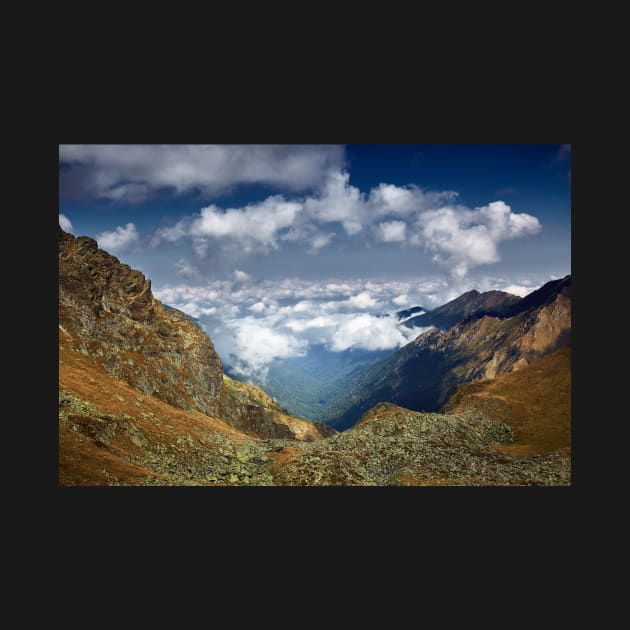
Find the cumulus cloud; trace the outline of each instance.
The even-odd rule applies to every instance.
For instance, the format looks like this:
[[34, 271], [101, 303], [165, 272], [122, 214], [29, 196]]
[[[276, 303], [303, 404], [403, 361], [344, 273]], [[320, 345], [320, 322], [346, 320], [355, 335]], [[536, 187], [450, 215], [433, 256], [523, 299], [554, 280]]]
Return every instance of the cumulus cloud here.
[[259, 301], [248, 307], [249, 309], [250, 310], [256, 313], [261, 313], [265, 311], [266, 310], [266, 306], [264, 302], [263, 301]]
[[498, 245], [501, 241], [538, 233], [543, 228], [537, 218], [526, 213], [514, 214], [510, 207], [502, 201], [496, 201], [488, 205], [471, 210], [464, 207], [446, 207], [421, 213], [416, 221], [414, 233], [410, 240], [411, 244], [423, 246], [435, 253], [434, 260], [447, 266], [454, 277], [459, 278], [465, 277], [470, 269], [480, 265], [493, 263], [500, 260]]
[[407, 294], [403, 294], [392, 298], [391, 302], [397, 306], [403, 307], [409, 304], [409, 298]]
[[341, 323], [332, 335], [330, 348], [334, 351], [343, 351], [355, 347], [373, 351], [391, 349], [404, 345], [415, 338], [423, 329], [406, 329], [397, 325], [396, 321], [392, 318], [377, 317], [369, 314], [359, 314]]
[[124, 227], [119, 226], [113, 231], [105, 231], [98, 235], [96, 239], [100, 247], [108, 251], [115, 252], [122, 252], [131, 248], [139, 239], [139, 235], [134, 224], [130, 222]]
[[234, 278], [237, 285], [241, 285], [248, 282], [252, 281], [252, 276], [249, 274], [239, 269], [235, 269], [233, 273]]
[[416, 295], [422, 295], [422, 303], [428, 303], [428, 297], [423, 291], [435, 291], [444, 284], [438, 279], [383, 281], [366, 279], [313, 281], [291, 278], [275, 281], [260, 281], [237, 269], [229, 279], [212, 281], [202, 286], [186, 285], [156, 288], [154, 292], [157, 298], [196, 317], [200, 318], [226, 363], [243, 376], [263, 381], [269, 364], [278, 359], [304, 355], [311, 344], [323, 344], [333, 351], [342, 351], [351, 347], [372, 350], [393, 349], [413, 339], [419, 332], [402, 327], [395, 317], [382, 317], [393, 299], [404, 294], [413, 301]]
[[309, 240], [310, 246], [309, 253], [317, 253], [323, 248], [328, 246], [336, 235], [333, 231], [325, 234], [321, 233], [317, 233]]
[[228, 209], [224, 211], [215, 205], [204, 208], [190, 226], [190, 234], [195, 238], [233, 239], [238, 241], [240, 246], [247, 253], [255, 249], [260, 249], [264, 252], [271, 248], [276, 249], [278, 232], [292, 225], [301, 207], [300, 203], [288, 202], [279, 194], [268, 198], [259, 203], [248, 205], [241, 209]]
[[421, 211], [441, 206], [456, 199], [459, 193], [453, 191], [426, 191], [415, 185], [399, 186], [383, 183], [371, 190], [367, 202], [369, 215], [377, 219], [387, 216], [407, 217]]
[[[365, 192], [350, 183], [350, 173], [344, 170], [344, 147], [328, 145], [59, 145], [61, 196], [82, 196], [132, 203], [145, 200], [158, 191], [176, 194], [195, 192], [215, 196], [243, 184], [264, 184], [282, 188], [283, 194], [273, 194], [261, 201], [238, 207], [224, 207], [213, 203], [171, 225], [161, 226], [148, 235], [147, 242], [154, 247], [184, 240], [198, 258], [218, 264], [214, 267], [224, 269], [239, 262], [242, 258], [267, 254], [290, 242], [301, 244], [307, 254], [317, 254], [335, 240], [352, 239], [369, 247], [375, 243], [408, 244], [423, 247], [434, 262], [445, 266], [453, 278], [465, 278], [473, 267], [499, 262], [499, 246], [502, 241], [536, 234], [542, 227], [537, 218], [525, 213], [515, 213], [501, 200], [473, 209], [457, 204], [456, 191], [431, 191], [412, 185], [401, 186], [383, 182]], [[140, 239], [133, 224], [100, 234], [99, 243], [113, 251], [124, 251]], [[570, 159], [570, 145], [561, 145], [555, 161], [563, 163]], [[184, 277], [193, 277], [194, 265], [181, 263], [177, 271]]]
[[371, 296], [369, 292], [364, 291], [356, 295], [351, 297], [347, 300], [345, 302], [348, 306], [353, 307], [360, 309], [364, 309], [373, 308], [378, 305], [378, 301]]
[[307, 198], [304, 204], [304, 211], [307, 216], [320, 223], [340, 222], [347, 234], [351, 236], [361, 231], [366, 219], [364, 197], [359, 189], [349, 184], [350, 175], [346, 172], [330, 172], [322, 191], [318, 196]]
[[319, 187], [330, 170], [338, 170], [344, 165], [344, 148], [336, 145], [59, 145], [59, 157], [62, 168], [60, 172], [60, 190], [62, 197], [77, 197], [102, 198], [117, 201], [142, 202], [157, 191], [169, 190], [176, 194], [197, 191], [207, 196], [225, 193], [235, 186], [243, 184], [264, 184], [295, 191]]
[[407, 224], [402, 221], [391, 221], [389, 222], [383, 222], [378, 224], [375, 229], [377, 240], [384, 242], [405, 242]]
[[248, 376], [255, 374], [264, 380], [268, 366], [273, 360], [305, 355], [308, 347], [307, 342], [290, 334], [285, 334], [262, 322], [249, 317], [227, 323], [233, 332], [233, 339], [234, 345], [232, 350], [237, 359], [233, 368], [235, 372]]
[[272, 195], [262, 201], [241, 207], [222, 208], [215, 203], [203, 208], [199, 213], [183, 218], [174, 225], [158, 228], [151, 237], [151, 244], [157, 246], [164, 241], [174, 242], [188, 236], [197, 257], [212, 257], [233, 263], [243, 257], [266, 254], [277, 249], [285, 242], [303, 243], [308, 254], [316, 254], [338, 236], [334, 231], [323, 231], [321, 227], [339, 223], [348, 239], [361, 234], [367, 246], [374, 242], [409, 244], [423, 247], [433, 255], [432, 260], [447, 267], [454, 278], [463, 278], [476, 266], [494, 263], [500, 260], [498, 245], [505, 240], [536, 234], [542, 227], [537, 218], [525, 213], [514, 213], [504, 201], [496, 201], [474, 209], [451, 203], [458, 197], [455, 191], [426, 191], [416, 186], [398, 186], [382, 183], [365, 194], [351, 184], [349, 172], [330, 169], [320, 189], [310, 196], [288, 199], [282, 195]]
[[157, 246], [165, 241], [170, 242], [175, 242], [188, 235], [188, 224], [191, 222], [187, 219], [182, 219], [174, 225], [160, 228], [154, 231], [150, 241], [151, 246]]
[[65, 231], [69, 233], [74, 234], [72, 224], [68, 217], [61, 213], [59, 213], [59, 224], [61, 228]]

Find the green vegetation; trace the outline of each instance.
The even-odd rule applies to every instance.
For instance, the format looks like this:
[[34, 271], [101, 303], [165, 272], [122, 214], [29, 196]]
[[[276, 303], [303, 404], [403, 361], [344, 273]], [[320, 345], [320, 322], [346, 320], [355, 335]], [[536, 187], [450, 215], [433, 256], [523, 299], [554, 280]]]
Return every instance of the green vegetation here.
[[391, 350], [373, 352], [355, 349], [351, 349], [344, 352], [331, 352], [322, 345], [315, 345], [310, 348], [306, 356], [275, 361], [270, 367], [266, 379], [256, 383], [273, 397], [284, 408], [293, 415], [317, 421], [324, 422], [333, 417], [330, 411], [332, 402], [341, 398], [354, 383], [353, 375], [363, 367], [370, 366], [380, 359], [391, 354]]

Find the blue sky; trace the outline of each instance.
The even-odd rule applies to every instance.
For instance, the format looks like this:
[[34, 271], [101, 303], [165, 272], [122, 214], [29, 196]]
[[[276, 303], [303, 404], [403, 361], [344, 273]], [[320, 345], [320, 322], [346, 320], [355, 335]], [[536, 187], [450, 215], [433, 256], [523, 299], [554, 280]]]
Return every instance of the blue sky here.
[[[569, 145], [80, 145], [60, 145], [59, 206], [61, 224], [75, 234], [96, 237], [99, 245], [151, 278], [156, 296], [201, 318], [220, 351], [263, 369], [268, 359], [304, 353], [309, 344], [321, 342], [338, 351], [371, 335], [379, 348], [400, 346], [409, 340], [396, 329], [380, 330], [370, 317], [418, 302], [429, 309], [469, 289], [504, 289], [523, 294], [552, 278], [570, 274], [571, 184], [571, 153]], [[253, 333], [262, 339], [260, 353], [238, 350]]]

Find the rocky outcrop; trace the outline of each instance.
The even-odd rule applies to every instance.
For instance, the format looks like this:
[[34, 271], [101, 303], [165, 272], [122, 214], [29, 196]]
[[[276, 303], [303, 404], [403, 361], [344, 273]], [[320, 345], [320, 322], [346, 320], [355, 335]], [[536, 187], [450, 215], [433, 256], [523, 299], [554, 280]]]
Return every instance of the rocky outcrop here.
[[61, 330], [70, 336], [73, 348], [96, 359], [109, 375], [125, 381], [145, 394], [154, 396], [181, 409], [195, 409], [209, 415], [216, 414], [219, 395], [223, 386], [222, 362], [206, 334], [190, 323], [182, 313], [174, 310], [166, 311], [152, 295], [150, 280], [98, 247], [96, 241], [87, 237], [73, 237], [59, 228], [59, 323]]
[[139, 391], [185, 411], [196, 410], [206, 415], [219, 418], [249, 435], [266, 438], [277, 437], [308, 441], [320, 439], [334, 430], [284, 413], [265, 393], [252, 386], [247, 399], [234, 387], [225, 388], [222, 362], [207, 334], [189, 317], [176, 309], [165, 307], [152, 295], [150, 279], [99, 248], [95, 240], [87, 237], [73, 237], [59, 227], [59, 339], [68, 347], [89, 357], [112, 378], [122, 380]]
[[352, 428], [329, 439], [311, 444], [300, 444], [299, 450], [287, 447], [277, 455], [281, 465], [274, 472], [274, 483], [287, 485], [568, 485], [570, 481], [570, 453], [559, 451], [542, 455], [537, 454], [526, 457], [516, 457], [503, 452], [497, 448], [513, 441], [513, 432], [509, 425], [480, 414], [466, 419], [452, 415], [414, 412], [391, 404], [379, 404], [372, 409]]
[[304, 441], [315, 441], [337, 433], [336, 430], [322, 423], [307, 421], [290, 415], [258, 387], [248, 384], [236, 381], [224, 375], [225, 386], [222, 392], [220, 402], [220, 416], [230, 418], [231, 424], [237, 428], [262, 437], [286, 439], [294, 439]]

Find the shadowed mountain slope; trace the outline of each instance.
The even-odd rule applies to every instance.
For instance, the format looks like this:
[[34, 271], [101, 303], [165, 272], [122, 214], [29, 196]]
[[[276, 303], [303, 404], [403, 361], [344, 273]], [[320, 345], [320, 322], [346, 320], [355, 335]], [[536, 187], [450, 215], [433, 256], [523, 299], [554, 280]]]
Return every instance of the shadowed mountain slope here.
[[571, 342], [571, 305], [570, 276], [549, 284], [513, 304], [506, 316], [475, 315], [452, 326], [443, 333], [434, 328], [419, 335], [415, 340], [376, 364], [356, 370], [346, 384], [346, 391], [332, 402], [327, 422], [341, 431], [351, 426], [370, 408], [379, 402], [390, 402], [415, 410], [436, 411], [445, 403], [458, 385], [466, 382], [490, 378], [519, 369]]

